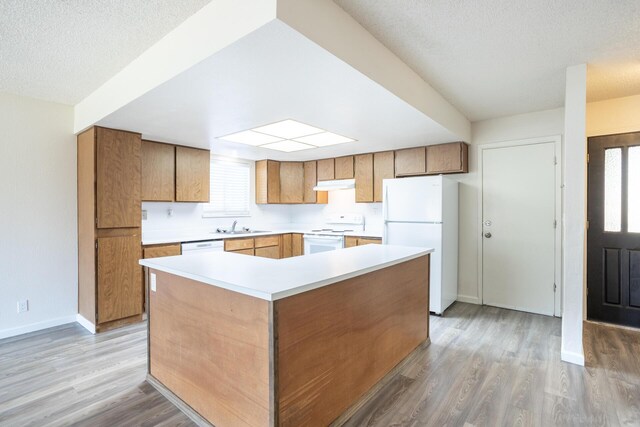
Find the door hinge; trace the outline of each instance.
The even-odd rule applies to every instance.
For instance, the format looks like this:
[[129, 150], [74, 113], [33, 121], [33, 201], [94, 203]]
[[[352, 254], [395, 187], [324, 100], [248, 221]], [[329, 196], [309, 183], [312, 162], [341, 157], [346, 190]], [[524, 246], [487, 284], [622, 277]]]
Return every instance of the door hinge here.
[[553, 286], [554, 294], [556, 292], [557, 288], [557, 286], [555, 282]]
[[590, 226], [590, 222], [588, 219], [586, 222], [586, 229], [588, 230]]
[[95, 244], [95, 248], [97, 251], [98, 247], [98, 243], [96, 240]]
[[96, 226], [98, 223], [98, 219], [96, 216], [95, 221]]
[[553, 223], [555, 229], [556, 227], [557, 229], [557, 220], [554, 220], [554, 225]]
[[554, 165], [557, 165], [557, 156], [554, 156]]
[[589, 163], [590, 159], [590, 157], [589, 153], [587, 153], [586, 158], [587, 163]]

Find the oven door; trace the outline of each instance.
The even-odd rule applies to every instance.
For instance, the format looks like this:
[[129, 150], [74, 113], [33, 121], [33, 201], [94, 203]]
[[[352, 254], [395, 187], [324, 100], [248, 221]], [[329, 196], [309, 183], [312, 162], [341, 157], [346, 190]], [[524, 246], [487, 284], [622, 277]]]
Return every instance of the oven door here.
[[333, 236], [311, 235], [304, 235], [304, 255], [334, 250], [343, 248], [344, 242], [343, 236]]

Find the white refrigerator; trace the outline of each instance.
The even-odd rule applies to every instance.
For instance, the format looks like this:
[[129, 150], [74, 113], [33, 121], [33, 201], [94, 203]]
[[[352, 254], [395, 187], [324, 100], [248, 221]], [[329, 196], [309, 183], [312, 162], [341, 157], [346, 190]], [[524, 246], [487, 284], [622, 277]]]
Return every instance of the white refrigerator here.
[[384, 219], [383, 244], [434, 248], [430, 261], [430, 312], [440, 315], [457, 299], [458, 243], [458, 181], [442, 176], [429, 176], [383, 180], [383, 215]]

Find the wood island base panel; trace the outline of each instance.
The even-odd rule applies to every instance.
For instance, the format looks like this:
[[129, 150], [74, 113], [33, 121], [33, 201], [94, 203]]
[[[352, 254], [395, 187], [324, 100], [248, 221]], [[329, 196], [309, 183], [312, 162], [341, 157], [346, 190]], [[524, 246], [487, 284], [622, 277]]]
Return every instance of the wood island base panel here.
[[199, 424], [204, 420], [218, 427], [239, 426], [326, 426], [343, 414], [419, 346], [429, 340], [429, 254], [322, 287], [273, 301], [269, 301], [161, 271], [151, 270], [156, 276], [155, 291], [150, 291], [149, 338], [149, 375], [151, 384], [185, 403], [178, 408], [196, 411]]

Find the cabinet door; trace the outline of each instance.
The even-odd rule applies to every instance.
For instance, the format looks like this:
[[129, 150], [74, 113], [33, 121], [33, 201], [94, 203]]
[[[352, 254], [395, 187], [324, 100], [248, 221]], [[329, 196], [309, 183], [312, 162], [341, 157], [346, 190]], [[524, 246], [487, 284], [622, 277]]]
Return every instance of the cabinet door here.
[[292, 235], [292, 256], [300, 256], [304, 254], [303, 238], [302, 234], [295, 233], [293, 234]]
[[103, 323], [141, 314], [143, 309], [142, 272], [142, 268], [138, 263], [142, 255], [140, 240], [140, 234], [136, 235], [98, 238], [97, 298], [98, 323]]
[[346, 156], [344, 157], [340, 157], [335, 159], [335, 179], [354, 179], [354, 156]]
[[381, 239], [373, 238], [364, 238], [360, 237], [359, 239], [358, 237], [358, 246], [360, 246], [370, 244], [382, 244]]
[[97, 128], [96, 176], [97, 228], [125, 228], [141, 226], [141, 138], [139, 134], [102, 128]]
[[356, 203], [361, 202], [374, 202], [374, 189], [373, 187], [374, 175], [373, 154], [364, 154], [355, 156], [355, 199]]
[[280, 203], [280, 163], [276, 161], [266, 160], [262, 160], [255, 163], [256, 204], [275, 204]]
[[210, 195], [210, 151], [178, 146], [176, 149], [176, 202], [201, 202], [208, 203]]
[[302, 162], [280, 162], [280, 203], [304, 203], [304, 167]]
[[157, 143], [143, 140], [141, 144], [142, 171], [141, 184], [141, 197], [142, 201], [174, 201], [175, 195], [175, 146], [167, 144]]
[[276, 259], [280, 259], [280, 246], [271, 246], [267, 247], [255, 248], [255, 256], [263, 257], [267, 258]]
[[382, 181], [385, 179], [391, 179], [395, 177], [394, 162], [394, 151], [388, 151], [386, 152], [380, 152], [374, 153], [374, 202], [382, 202], [383, 198]]
[[280, 242], [280, 238], [279, 234], [274, 236], [270, 236], [256, 237], [255, 239], [255, 243], [254, 247], [257, 248], [267, 247], [274, 246], [279, 246]]
[[464, 173], [468, 171], [468, 145], [462, 142], [442, 144], [427, 147], [427, 173], [432, 174], [459, 173]]
[[426, 151], [425, 147], [418, 147], [414, 148], [399, 150], [395, 151], [395, 176], [402, 176], [421, 175], [426, 173]]
[[317, 175], [317, 161], [308, 161], [304, 163], [304, 203], [311, 203], [326, 204], [328, 201], [328, 192], [324, 191], [322, 192], [314, 191], [312, 187], [316, 186], [318, 180]]
[[329, 159], [323, 159], [317, 161], [317, 181], [335, 180], [335, 163], [333, 158]]
[[170, 244], [168, 245], [145, 247], [143, 249], [143, 256], [145, 259], [150, 258], [154, 258], [172, 256], [176, 256], [181, 255], [181, 244]]
[[224, 239], [224, 251], [234, 251], [248, 249], [254, 249], [254, 238], [238, 238], [236, 239]]
[[358, 245], [358, 237], [348, 236], [346, 237], [345, 238], [345, 248], [347, 248], [354, 247]]
[[292, 256], [292, 234], [283, 234], [282, 236], [281, 257], [282, 258], [287, 258]]
[[239, 250], [229, 251], [230, 252], [238, 254], [241, 254], [253, 256], [254, 254], [254, 249], [252, 248], [250, 249], [243, 249]]

